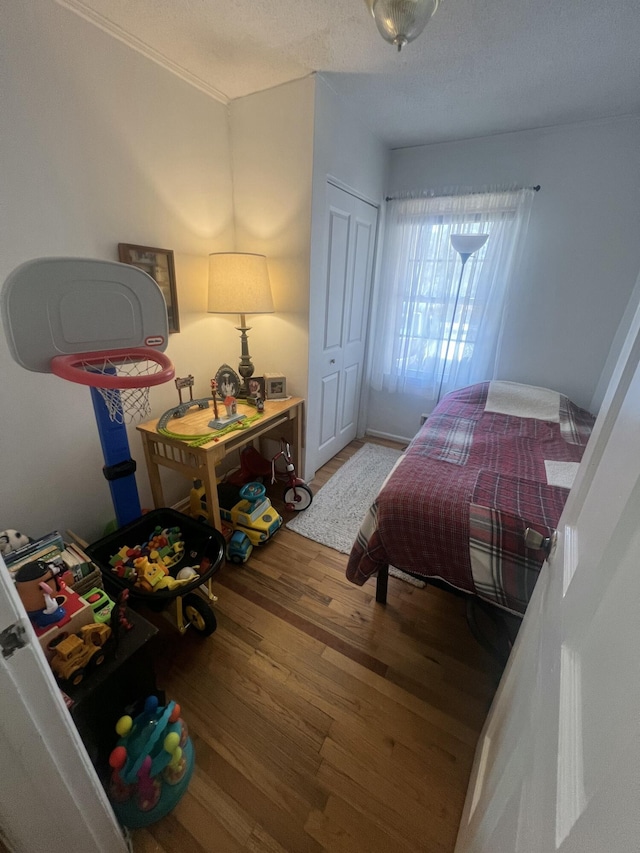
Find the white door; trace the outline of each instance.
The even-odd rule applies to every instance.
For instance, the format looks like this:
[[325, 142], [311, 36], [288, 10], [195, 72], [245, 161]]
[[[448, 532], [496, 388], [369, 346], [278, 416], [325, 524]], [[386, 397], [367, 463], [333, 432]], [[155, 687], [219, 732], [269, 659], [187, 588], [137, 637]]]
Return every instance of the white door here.
[[74, 850], [89, 853], [125, 853], [127, 846], [106, 796], [72, 721], [4, 563], [0, 556], [0, 695], [2, 699], [0, 718], [0, 754], [3, 758], [0, 776], [0, 840], [15, 853], [69, 853]]
[[560, 523], [557, 549], [544, 568], [479, 743], [455, 853], [551, 853], [624, 853], [640, 849], [640, 309], [636, 315]]
[[327, 211], [325, 225], [325, 249], [323, 261], [326, 265], [322, 290], [312, 302], [311, 322], [316, 327], [310, 337], [309, 450], [307, 464], [315, 470], [325, 463], [356, 437], [363, 375], [378, 214], [376, 207], [329, 183], [327, 187]]

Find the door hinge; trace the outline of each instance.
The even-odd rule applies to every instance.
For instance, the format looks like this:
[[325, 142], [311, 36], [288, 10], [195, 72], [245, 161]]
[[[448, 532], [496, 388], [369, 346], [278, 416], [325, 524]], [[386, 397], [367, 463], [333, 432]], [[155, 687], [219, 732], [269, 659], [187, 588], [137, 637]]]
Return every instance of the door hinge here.
[[26, 630], [22, 624], [17, 622], [4, 629], [0, 634], [0, 647], [2, 650], [2, 655], [5, 659], [11, 657], [15, 651], [25, 647], [27, 643], [26, 634]]

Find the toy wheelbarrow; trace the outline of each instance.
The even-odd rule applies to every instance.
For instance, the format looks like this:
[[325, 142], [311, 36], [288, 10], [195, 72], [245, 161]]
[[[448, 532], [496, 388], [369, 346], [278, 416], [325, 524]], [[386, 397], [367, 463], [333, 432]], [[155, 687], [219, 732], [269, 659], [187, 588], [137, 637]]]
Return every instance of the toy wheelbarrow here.
[[[151, 510], [140, 518], [86, 547], [86, 552], [101, 570], [107, 591], [112, 590], [116, 596], [124, 589], [129, 590], [129, 602], [133, 605], [143, 603], [155, 611], [161, 611], [175, 602], [175, 621], [181, 635], [190, 627], [203, 636], [208, 636], [216, 630], [217, 620], [211, 606], [218, 598], [212, 593], [211, 582], [213, 577], [223, 563], [225, 551], [225, 541], [221, 533], [208, 525], [170, 508]], [[194, 567], [197, 573], [184, 584], [152, 590], [138, 588], [131, 579], [117, 574], [113, 569], [114, 556], [123, 550], [133, 549], [140, 543], [149, 542], [157, 528], [162, 530], [178, 528], [183, 546], [180, 557], [172, 562], [170, 574], [174, 576], [181, 568]]]

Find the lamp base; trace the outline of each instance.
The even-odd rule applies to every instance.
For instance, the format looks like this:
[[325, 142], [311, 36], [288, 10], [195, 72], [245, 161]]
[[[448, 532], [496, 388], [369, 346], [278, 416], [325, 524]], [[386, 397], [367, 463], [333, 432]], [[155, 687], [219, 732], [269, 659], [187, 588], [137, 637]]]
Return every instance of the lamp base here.
[[235, 327], [241, 332], [241, 357], [238, 372], [243, 381], [238, 393], [238, 399], [247, 399], [250, 395], [248, 388], [248, 381], [253, 376], [255, 368], [251, 360], [248, 347], [248, 341], [247, 332], [252, 328], [246, 326], [245, 316], [241, 314], [241, 323], [239, 327]]

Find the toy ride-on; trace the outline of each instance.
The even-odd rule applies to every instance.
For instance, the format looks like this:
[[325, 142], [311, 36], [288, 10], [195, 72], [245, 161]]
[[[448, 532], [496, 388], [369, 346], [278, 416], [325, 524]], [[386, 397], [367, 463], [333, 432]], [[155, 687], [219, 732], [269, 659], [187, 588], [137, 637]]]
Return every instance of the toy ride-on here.
[[[272, 458], [271, 467], [272, 472], [271, 479], [272, 484], [279, 480], [286, 483], [283, 497], [287, 510], [302, 511], [309, 507], [313, 499], [313, 495], [311, 490], [304, 480], [297, 476], [290, 450], [290, 445], [282, 438], [280, 451]], [[276, 470], [276, 462], [282, 458], [285, 463], [285, 470], [282, 474]]]
[[252, 546], [262, 545], [272, 537], [282, 525], [283, 519], [273, 507], [270, 501], [266, 496], [266, 490], [263, 484], [256, 482], [251, 482], [244, 485], [239, 491], [239, 497], [242, 499], [229, 509], [220, 508], [222, 519], [228, 523], [235, 531], [243, 533], [249, 540]]

